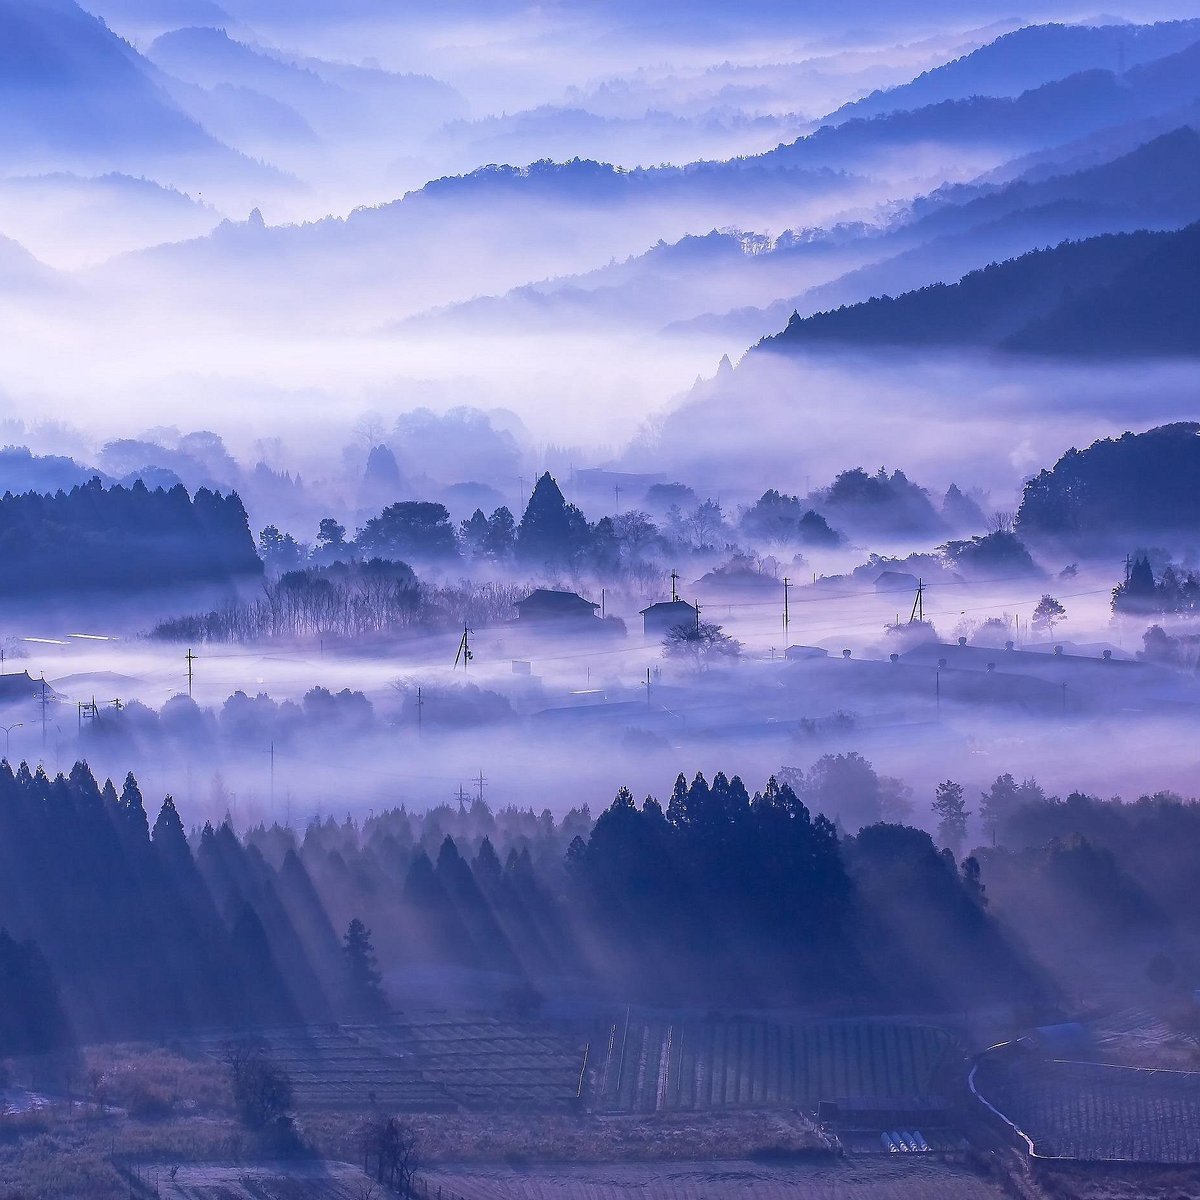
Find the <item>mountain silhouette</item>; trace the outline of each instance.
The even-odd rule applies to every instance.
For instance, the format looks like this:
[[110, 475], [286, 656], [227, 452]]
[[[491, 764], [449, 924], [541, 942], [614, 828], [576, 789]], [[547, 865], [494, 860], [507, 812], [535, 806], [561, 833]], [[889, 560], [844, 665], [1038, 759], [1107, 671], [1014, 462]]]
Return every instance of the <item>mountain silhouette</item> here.
[[785, 352], [821, 346], [900, 347], [972, 346], [1047, 355], [1108, 356], [1196, 355], [1200, 346], [1200, 222], [1178, 231], [1106, 235], [1035, 252], [970, 273], [955, 284], [936, 284], [894, 297], [885, 296], [806, 318], [794, 317], [784, 331], [760, 343], [761, 350]]
[[1200, 40], [1200, 19], [1142, 25], [1115, 25], [1094, 26], [1057, 24], [1031, 25], [1005, 34], [966, 55], [922, 73], [909, 83], [878, 91], [844, 105], [826, 118], [826, 125], [975, 96], [1010, 97], [1076, 73], [1096, 69], [1119, 72], [1177, 52]]

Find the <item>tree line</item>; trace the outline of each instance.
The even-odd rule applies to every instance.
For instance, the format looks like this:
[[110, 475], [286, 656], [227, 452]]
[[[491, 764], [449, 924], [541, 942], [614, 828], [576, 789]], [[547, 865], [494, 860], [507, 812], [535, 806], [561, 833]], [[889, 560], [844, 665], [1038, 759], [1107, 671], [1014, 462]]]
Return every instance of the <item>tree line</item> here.
[[752, 796], [737, 777], [678, 779], [665, 806], [650, 796], [639, 806], [625, 789], [597, 820], [578, 808], [560, 820], [525, 809], [493, 813], [480, 803], [418, 815], [396, 810], [365, 821], [315, 822], [301, 836], [275, 825], [237, 834], [228, 821], [188, 832], [170, 797], [151, 820], [135, 778], [100, 785], [84, 763], [57, 777], [0, 762], [0, 962], [7, 999], [0, 1054], [39, 1049], [71, 1037], [105, 1039], [383, 1015], [387, 974], [417, 967], [453, 966], [505, 972], [524, 1010], [564, 979], [586, 980], [598, 995], [686, 1003], [822, 1002], [938, 1006], [996, 994], [1035, 993], [1039, 986], [982, 906], [975, 881], [921, 831], [879, 824], [848, 838], [774, 779]]
[[0, 591], [24, 595], [61, 590], [69, 583], [72, 589], [130, 591], [181, 583], [227, 583], [260, 575], [263, 568], [255, 550], [245, 509], [236, 493], [222, 494], [200, 487], [192, 497], [182, 485], [150, 490], [139, 480], [128, 486], [105, 488], [97, 477], [86, 484], [49, 495], [31, 493], [0, 495], [0, 553], [7, 565]]

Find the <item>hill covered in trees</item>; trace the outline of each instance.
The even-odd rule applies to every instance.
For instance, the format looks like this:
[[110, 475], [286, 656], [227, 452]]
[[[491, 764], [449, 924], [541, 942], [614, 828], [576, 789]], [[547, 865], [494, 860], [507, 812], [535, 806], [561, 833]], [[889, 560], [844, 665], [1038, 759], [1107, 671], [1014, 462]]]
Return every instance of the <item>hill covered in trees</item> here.
[[1139, 433], [1127, 432], [1116, 438], [1100, 439], [1082, 450], [1071, 448], [1051, 469], [1042, 471], [1027, 482], [1015, 523], [1021, 535], [1093, 540], [1120, 537], [1194, 535], [1200, 527], [1200, 499], [1193, 484], [1200, 470], [1200, 422], [1178, 422]]
[[60, 592], [119, 591], [126, 593], [183, 583], [227, 583], [262, 572], [245, 511], [236, 492], [225, 495], [200, 487], [192, 497], [182, 485], [150, 491], [143, 483], [105, 488], [98, 478], [87, 483], [50, 495], [5, 493], [0, 499], [0, 553], [6, 565], [0, 593], [20, 597]]
[[1143, 232], [1102, 236], [1041, 250], [970, 273], [954, 284], [936, 284], [894, 297], [886, 296], [804, 318], [794, 315], [784, 331], [759, 343], [759, 350], [788, 353], [825, 347], [975, 347], [1047, 355], [1074, 355], [1087, 357], [1195, 355], [1200, 348], [1200, 272], [1200, 223], [1175, 232]]

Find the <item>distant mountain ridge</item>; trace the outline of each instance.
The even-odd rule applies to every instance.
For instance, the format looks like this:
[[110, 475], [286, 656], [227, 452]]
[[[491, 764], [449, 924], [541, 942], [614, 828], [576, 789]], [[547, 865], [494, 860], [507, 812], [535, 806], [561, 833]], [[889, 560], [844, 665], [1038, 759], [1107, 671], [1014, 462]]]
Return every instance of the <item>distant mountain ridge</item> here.
[[1200, 18], [1143, 25], [1030, 25], [1003, 35], [967, 55], [922, 73], [909, 83], [876, 92], [842, 106], [823, 121], [835, 126], [845, 121], [976, 96], [1013, 97], [1031, 89], [1080, 72], [1099, 69], [1121, 74], [1132, 67], [1178, 52], [1200, 39]]
[[887, 296], [805, 318], [794, 317], [785, 330], [760, 342], [759, 351], [786, 353], [822, 347], [892, 348], [977, 347], [1036, 354], [1089, 357], [1190, 356], [1200, 355], [1200, 221], [1179, 231], [1107, 235], [1037, 251], [969, 274], [956, 284], [936, 284], [892, 298]]

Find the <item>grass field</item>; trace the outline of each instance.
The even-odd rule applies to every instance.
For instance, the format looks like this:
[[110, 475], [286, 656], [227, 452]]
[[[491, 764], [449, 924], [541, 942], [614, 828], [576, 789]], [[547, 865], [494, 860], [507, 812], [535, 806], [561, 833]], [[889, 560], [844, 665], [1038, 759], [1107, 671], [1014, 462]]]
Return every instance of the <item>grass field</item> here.
[[1200, 1163], [1200, 1073], [1139, 1069], [1087, 1063], [1053, 1061], [1030, 1055], [992, 1054], [981, 1060], [976, 1076], [977, 1091], [1029, 1137], [1039, 1155], [1095, 1162], [1168, 1163]]
[[856, 1020], [796, 1024], [742, 1019], [694, 1021], [648, 1020], [619, 1018], [602, 1029], [592, 1045], [594, 1107], [602, 1111], [640, 1112], [790, 1105], [814, 1108], [820, 1100], [839, 1101], [851, 1107], [891, 1100], [919, 1108], [938, 1104], [939, 1076], [962, 1057], [958, 1045], [946, 1031], [924, 1025], [899, 1022]]
[[768, 1164], [756, 1161], [680, 1162], [645, 1165], [581, 1165], [525, 1168], [494, 1166], [462, 1167], [428, 1172], [430, 1186], [441, 1183], [467, 1200], [1000, 1200], [1005, 1194], [998, 1185], [961, 1167], [937, 1162], [888, 1160], [857, 1162], [850, 1160]]

